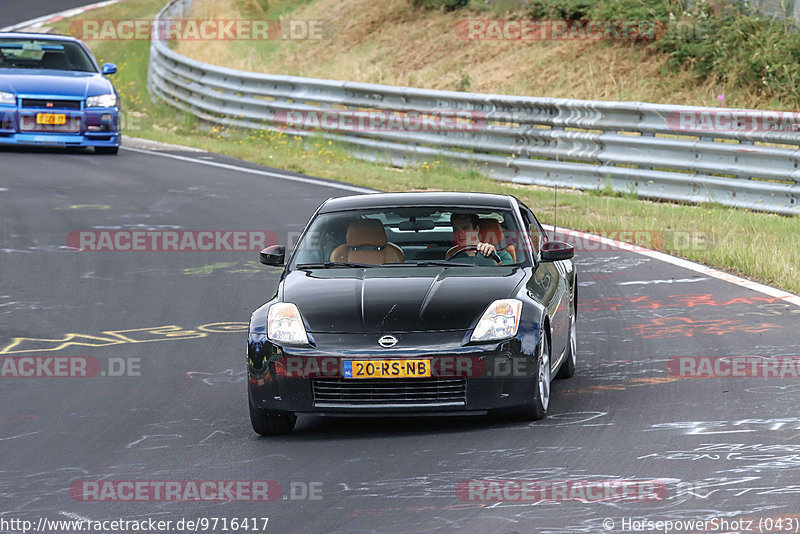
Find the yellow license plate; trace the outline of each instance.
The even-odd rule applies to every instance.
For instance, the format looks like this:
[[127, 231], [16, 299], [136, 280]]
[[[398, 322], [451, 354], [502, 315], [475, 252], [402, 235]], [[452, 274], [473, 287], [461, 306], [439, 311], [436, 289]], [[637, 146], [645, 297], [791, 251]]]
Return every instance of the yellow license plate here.
[[431, 376], [431, 360], [357, 360], [355, 361], [344, 361], [344, 378], [418, 378]]
[[38, 113], [36, 118], [37, 124], [42, 125], [66, 125], [66, 115], [64, 114]]

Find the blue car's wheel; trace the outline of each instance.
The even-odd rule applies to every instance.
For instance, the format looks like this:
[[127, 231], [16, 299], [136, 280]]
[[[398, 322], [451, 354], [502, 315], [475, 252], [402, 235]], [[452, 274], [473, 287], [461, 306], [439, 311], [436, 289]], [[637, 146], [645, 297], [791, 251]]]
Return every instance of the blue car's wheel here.
[[118, 154], [119, 150], [119, 147], [95, 147], [94, 150], [96, 154], [114, 155]]

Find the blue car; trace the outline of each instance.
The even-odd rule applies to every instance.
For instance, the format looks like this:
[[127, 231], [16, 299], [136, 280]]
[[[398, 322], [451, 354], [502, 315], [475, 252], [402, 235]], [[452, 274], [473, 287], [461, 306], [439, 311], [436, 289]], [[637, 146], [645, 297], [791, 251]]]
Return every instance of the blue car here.
[[106, 63], [101, 69], [85, 45], [70, 36], [30, 33], [0, 33], [0, 146], [13, 145], [75, 147], [93, 147], [96, 153], [116, 154], [121, 143], [120, 122], [120, 102], [116, 90], [106, 76], [116, 73], [116, 65]]

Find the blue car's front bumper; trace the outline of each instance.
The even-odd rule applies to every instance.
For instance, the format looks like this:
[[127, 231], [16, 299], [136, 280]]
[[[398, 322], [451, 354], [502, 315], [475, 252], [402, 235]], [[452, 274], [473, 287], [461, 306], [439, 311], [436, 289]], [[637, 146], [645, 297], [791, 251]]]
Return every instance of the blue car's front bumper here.
[[[99, 108], [83, 109], [83, 103], [80, 101], [80, 109], [69, 109], [5, 106], [0, 106], [0, 146], [9, 145], [84, 147], [117, 147], [121, 144], [119, 108]], [[37, 124], [38, 114], [56, 114], [65, 116], [65, 123], [60, 125]]]

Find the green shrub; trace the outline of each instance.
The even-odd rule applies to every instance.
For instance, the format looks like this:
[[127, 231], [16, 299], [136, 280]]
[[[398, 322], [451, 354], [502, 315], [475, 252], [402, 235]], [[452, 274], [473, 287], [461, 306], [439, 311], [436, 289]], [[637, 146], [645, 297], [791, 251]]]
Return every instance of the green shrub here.
[[472, 84], [471, 78], [468, 74], [462, 73], [456, 85], [455, 90], [462, 92], [466, 92], [470, 91]]
[[603, 20], [622, 20], [657, 21], [664, 22], [668, 20], [675, 3], [668, 0], [600, 0], [595, 2], [589, 13], [589, 18]]
[[800, 102], [798, 87], [800, 80], [800, 34], [780, 19], [766, 19], [741, 6], [734, 6], [716, 14], [705, 5], [693, 11], [681, 13], [680, 18], [673, 17], [670, 23], [671, 31], [656, 45], [671, 56], [671, 68], [689, 66], [703, 78], [710, 78], [718, 82], [739, 87], [748, 87], [761, 96], [772, 98], [789, 99], [796, 107]]
[[[708, 0], [525, 0], [502, 2], [498, 0], [472, 0], [472, 8], [500, 12], [507, 18], [586, 20], [628, 20], [651, 21], [657, 29], [658, 40], [654, 41], [648, 36], [630, 46], [652, 47], [669, 55], [670, 59], [664, 75], [680, 69], [692, 69], [700, 78], [711, 79], [721, 84], [749, 89], [763, 98], [785, 100], [793, 107], [800, 107], [800, 31], [781, 19], [769, 19], [756, 13], [753, 1], [739, 0], [712, 3]], [[416, 8], [454, 10], [467, 6], [471, 0], [410, 0]], [[463, 75], [456, 85], [458, 90], [469, 90], [470, 80]]]
[[671, 57], [668, 69], [672, 71], [684, 68], [692, 69], [698, 76], [731, 86], [750, 88], [762, 97], [786, 99], [796, 107], [800, 104], [800, 32], [781, 19], [770, 19], [760, 15], [754, 10], [752, 2], [735, 1], [723, 4], [712, 4], [704, 0], [695, 0], [690, 4], [684, 0], [530, 0], [525, 11], [525, 17], [537, 19], [602, 20], [638, 20], [651, 21], [658, 26], [658, 40], [644, 39], [632, 45], [657, 48]]
[[412, 4], [415, 8], [432, 9], [443, 9], [446, 11], [451, 11], [465, 7], [469, 2], [469, 0], [412, 0]]
[[579, 20], [586, 19], [590, 11], [597, 2], [597, 0], [531, 0], [528, 5], [525, 16], [532, 19], [565, 20]]

